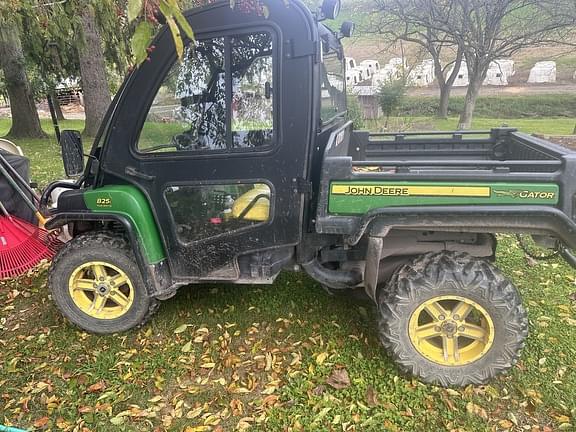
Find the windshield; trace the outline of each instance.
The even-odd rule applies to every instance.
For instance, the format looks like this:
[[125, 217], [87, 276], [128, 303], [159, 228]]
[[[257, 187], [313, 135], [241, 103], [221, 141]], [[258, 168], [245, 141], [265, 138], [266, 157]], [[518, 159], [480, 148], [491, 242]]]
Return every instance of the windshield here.
[[345, 62], [342, 49], [336, 38], [331, 34], [322, 36], [322, 53], [321, 76], [322, 85], [321, 90], [321, 118], [324, 124], [346, 112]]

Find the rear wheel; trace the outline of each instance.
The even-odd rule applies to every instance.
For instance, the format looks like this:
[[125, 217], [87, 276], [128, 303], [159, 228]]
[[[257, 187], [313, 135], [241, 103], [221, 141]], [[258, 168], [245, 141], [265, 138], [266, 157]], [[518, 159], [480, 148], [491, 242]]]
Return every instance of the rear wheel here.
[[125, 331], [143, 324], [150, 318], [157, 307], [157, 300], [148, 297], [145, 285], [129, 245], [124, 238], [104, 233], [91, 233], [74, 238], [63, 248], [53, 261], [49, 276], [49, 285], [54, 301], [64, 316], [74, 324], [89, 332], [104, 334]]
[[508, 370], [517, 362], [528, 331], [528, 320], [517, 290], [496, 268], [484, 260], [459, 253], [443, 252], [419, 257], [397, 271], [379, 297], [380, 322], [379, 327], [382, 342], [398, 365], [405, 371], [414, 375], [426, 382], [447, 386], [454, 385], [481, 384]]

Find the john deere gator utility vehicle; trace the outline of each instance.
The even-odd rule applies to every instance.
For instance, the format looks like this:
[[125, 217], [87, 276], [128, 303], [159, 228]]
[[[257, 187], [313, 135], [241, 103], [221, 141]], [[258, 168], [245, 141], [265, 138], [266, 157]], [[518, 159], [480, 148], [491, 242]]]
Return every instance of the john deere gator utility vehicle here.
[[47, 228], [67, 227], [73, 238], [58, 254], [52, 265], [48, 282], [56, 305], [73, 324], [93, 333], [121, 332], [142, 325], [156, 310], [160, 301], [172, 297], [181, 286], [198, 283], [272, 284], [281, 270], [302, 270], [332, 292], [362, 288], [378, 307], [380, 341], [400, 367], [426, 381], [450, 386], [483, 383], [515, 365], [528, 332], [528, 320], [516, 287], [493, 265], [497, 233], [530, 233], [540, 245], [559, 249], [574, 264], [570, 249], [576, 247], [576, 158], [573, 152], [508, 128], [482, 132], [468, 132], [388, 135], [355, 131], [346, 117], [345, 64], [341, 38], [350, 34], [354, 25], [346, 22], [337, 33], [322, 22], [335, 17], [340, 2], [328, 0], [314, 14], [298, 0], [269, 1], [267, 16], [233, 11], [226, 0], [184, 14], [196, 32], [197, 42], [187, 41], [183, 61], [179, 61], [168, 29], [157, 35], [150, 58], [130, 75], [115, 97], [84, 167], [80, 138], [77, 132], [64, 131], [61, 142], [67, 174], [79, 176], [75, 183], [55, 183], [46, 190], [44, 200], [57, 187], [68, 188], [60, 197]]

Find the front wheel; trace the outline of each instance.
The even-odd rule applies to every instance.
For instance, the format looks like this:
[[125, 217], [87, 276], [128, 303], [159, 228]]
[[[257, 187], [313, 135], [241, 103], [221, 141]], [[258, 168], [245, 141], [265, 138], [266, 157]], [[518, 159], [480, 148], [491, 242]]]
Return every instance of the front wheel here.
[[464, 386], [470, 384], [483, 384], [509, 369], [517, 362], [528, 331], [528, 320], [516, 288], [499, 270], [484, 260], [460, 253], [444, 252], [421, 256], [399, 269], [379, 296], [380, 321], [379, 326], [381, 341], [400, 368], [425, 382], [447, 386]]
[[64, 316], [75, 325], [89, 332], [101, 334], [107, 334], [125, 331], [143, 324], [150, 318], [157, 307], [157, 301], [147, 295], [145, 284], [128, 243], [124, 238], [106, 233], [89, 233], [75, 238], [65, 245], [53, 261], [49, 275], [49, 287], [54, 301]]

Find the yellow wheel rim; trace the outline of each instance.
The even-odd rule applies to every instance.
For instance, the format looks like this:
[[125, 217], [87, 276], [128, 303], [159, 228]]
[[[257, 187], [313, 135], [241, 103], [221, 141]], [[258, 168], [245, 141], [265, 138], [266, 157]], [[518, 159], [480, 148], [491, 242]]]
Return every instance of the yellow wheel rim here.
[[431, 361], [444, 366], [462, 366], [476, 361], [483, 357], [492, 346], [494, 339], [494, 327], [492, 319], [483, 307], [470, 299], [458, 296], [440, 296], [431, 299], [421, 304], [412, 315], [409, 322], [409, 336], [413, 345], [419, 353]]
[[134, 301], [134, 291], [132, 283], [124, 271], [113, 265], [103, 262], [89, 262], [77, 268], [72, 274], [69, 280], [69, 293], [75, 305], [84, 313], [94, 318], [108, 320], [119, 318], [129, 311]]

